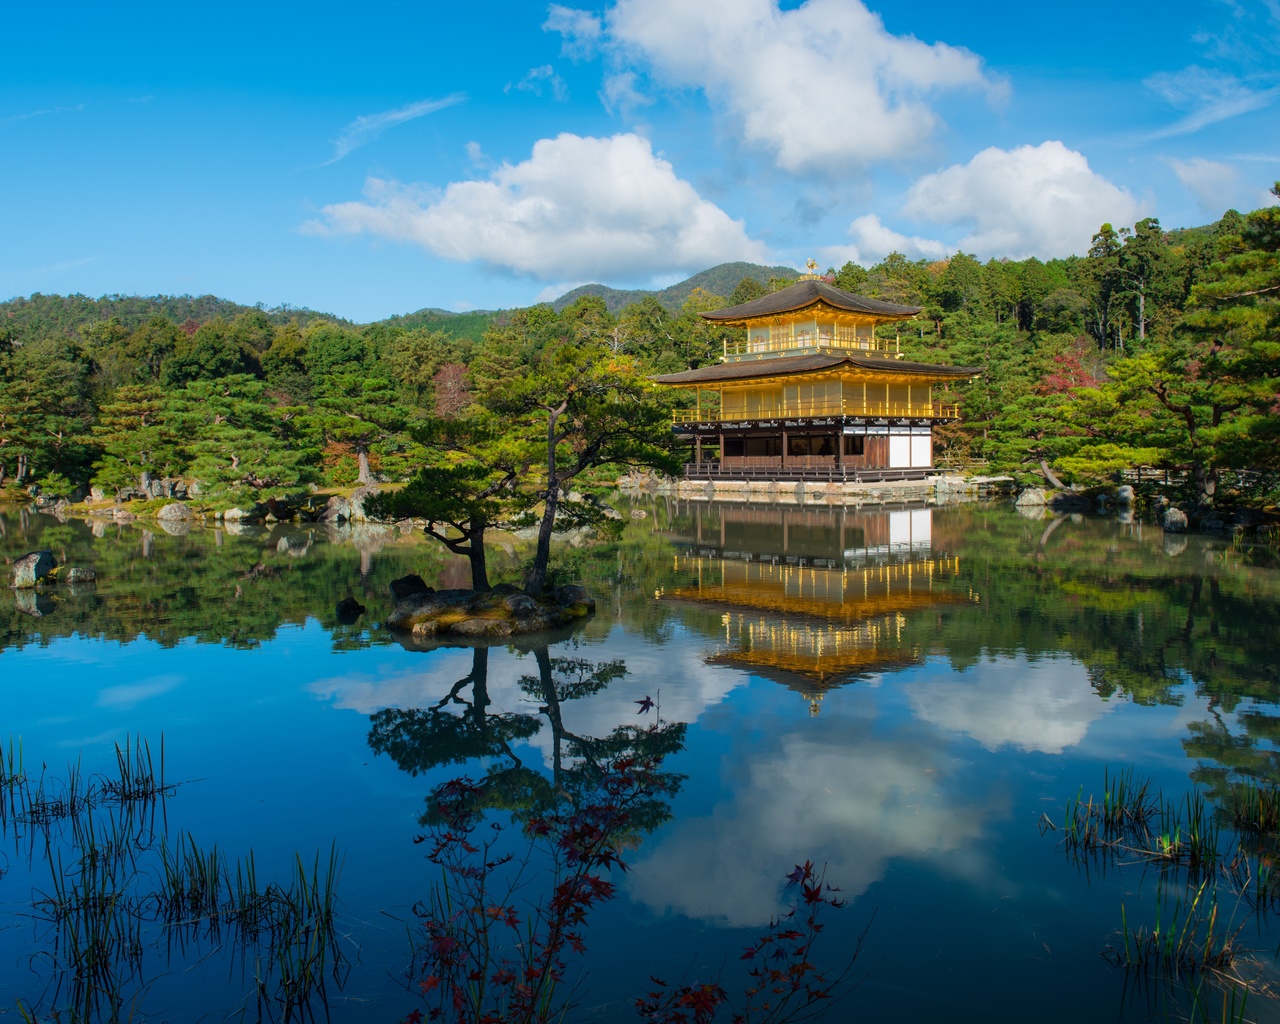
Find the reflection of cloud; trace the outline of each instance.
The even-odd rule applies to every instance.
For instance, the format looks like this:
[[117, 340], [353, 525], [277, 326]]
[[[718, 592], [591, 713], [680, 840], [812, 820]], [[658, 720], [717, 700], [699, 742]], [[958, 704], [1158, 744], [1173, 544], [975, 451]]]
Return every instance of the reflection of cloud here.
[[636, 863], [630, 877], [630, 895], [659, 912], [666, 910], [736, 926], [764, 925], [778, 908], [777, 893], [782, 874], [807, 858], [827, 865], [827, 878], [853, 898], [882, 877], [890, 858], [930, 859], [946, 854], [953, 858], [980, 836], [988, 809], [963, 806], [959, 795], [943, 792], [942, 749], [929, 734], [916, 733], [886, 738], [870, 729], [870, 722], [832, 719], [783, 736], [777, 748], [751, 755], [744, 780], [734, 784], [732, 800], [716, 808], [709, 817], [681, 819]]
[[1091, 723], [1112, 709], [1091, 688], [1084, 665], [1071, 659], [1058, 658], [1032, 662], [1021, 659], [984, 663], [966, 673], [905, 684], [904, 688], [918, 717], [952, 731], [965, 733], [992, 751], [1009, 744], [1023, 750], [1057, 754], [1083, 740]]
[[108, 687], [99, 691], [97, 701], [98, 707], [129, 708], [150, 698], [170, 691], [180, 686], [183, 681], [182, 677], [174, 675], [166, 675], [128, 684]]
[[[596, 694], [562, 703], [562, 721], [569, 733], [597, 738], [610, 734], [617, 726], [650, 724], [652, 716], [638, 716], [635, 702], [647, 695], [659, 700], [662, 717], [667, 722], [693, 722], [748, 678], [745, 673], [705, 665], [700, 651], [689, 645], [653, 646], [615, 630], [606, 649], [592, 645], [551, 647], [550, 656], [605, 661], [615, 657], [624, 661], [629, 673]], [[472, 672], [471, 650], [443, 649], [421, 657], [420, 667], [374, 677], [358, 675], [331, 678], [313, 683], [308, 688], [313, 695], [338, 707], [368, 714], [386, 708], [428, 708], [438, 703], [456, 682]], [[488, 665], [488, 690], [491, 714], [508, 713], [536, 715], [544, 701], [521, 690], [517, 682], [522, 675], [538, 676], [538, 667], [533, 655], [515, 656], [505, 649], [491, 648]], [[528, 742], [550, 758], [552, 735], [546, 727]], [[461, 696], [471, 700], [469, 688]]]

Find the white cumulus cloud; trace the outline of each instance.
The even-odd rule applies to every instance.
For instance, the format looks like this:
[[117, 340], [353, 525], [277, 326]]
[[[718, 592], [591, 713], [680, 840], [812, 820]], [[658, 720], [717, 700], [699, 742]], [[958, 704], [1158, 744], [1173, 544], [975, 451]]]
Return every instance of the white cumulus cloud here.
[[957, 164], [921, 178], [910, 187], [902, 212], [917, 221], [970, 226], [970, 233], [960, 240], [958, 248], [984, 256], [1007, 256], [1016, 260], [1034, 256], [1044, 259], [1084, 253], [1101, 223], [1131, 224], [1143, 214], [1141, 204], [1128, 192], [1091, 169], [1085, 156], [1057, 141], [1047, 141], [1037, 146], [1026, 145], [1008, 151], [993, 147], [980, 151], [968, 164]]
[[653, 152], [648, 140], [629, 133], [606, 138], [584, 137], [566, 133], [536, 142], [530, 158], [514, 165], [505, 162], [486, 179], [453, 182], [442, 191], [373, 178], [366, 180], [365, 200], [333, 204], [323, 209], [323, 219], [303, 226], [312, 233], [369, 234], [390, 240], [415, 243], [445, 259], [482, 262], [546, 280], [636, 280], [678, 269], [690, 271], [733, 260], [765, 261], [767, 254], [763, 244], [748, 237], [743, 226], [677, 176], [670, 163]]
[[938, 261], [948, 255], [947, 247], [943, 242], [918, 236], [907, 236], [894, 230], [883, 224], [877, 215], [869, 214], [854, 219], [849, 228], [849, 235], [852, 241], [852, 245], [827, 247], [822, 250], [822, 255], [828, 262], [838, 267], [848, 260], [866, 266], [875, 264], [891, 252], [898, 252], [912, 259], [924, 258]]
[[619, 0], [606, 14], [607, 46], [616, 65], [645, 65], [655, 79], [670, 86], [703, 90], [712, 103], [740, 122], [744, 140], [772, 152], [779, 167], [787, 171], [837, 171], [923, 151], [940, 122], [929, 100], [942, 90], [977, 89], [996, 97], [1005, 86], [986, 72], [979, 57], [965, 49], [888, 33], [880, 17], [858, 0], [808, 0], [795, 9], [783, 10], [776, 0]]

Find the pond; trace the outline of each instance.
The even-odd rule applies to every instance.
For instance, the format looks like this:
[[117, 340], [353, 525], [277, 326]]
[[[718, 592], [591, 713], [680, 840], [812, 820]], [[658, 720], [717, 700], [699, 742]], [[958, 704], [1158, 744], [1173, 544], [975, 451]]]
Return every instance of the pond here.
[[[397, 1021], [422, 1008], [423, 909], [443, 877], [429, 859], [441, 826], [435, 787], [462, 774], [476, 782], [501, 854], [527, 848], [521, 824], [591, 788], [590, 769], [622, 756], [660, 757], [661, 779], [621, 838], [616, 898], [595, 904], [565, 972], [574, 1021], [628, 1020], [653, 984], [718, 983], [739, 1006], [753, 961], [742, 958], [797, 895], [784, 878], [809, 861], [847, 904], [825, 909], [811, 959], [835, 984], [829, 1019], [1089, 1020], [1278, 1019], [1273, 833], [1236, 826], [1242, 791], [1265, 799], [1280, 778], [1280, 571], [1257, 551], [1219, 539], [1174, 536], [1120, 518], [1029, 518], [1004, 505], [847, 510], [641, 499], [625, 503], [619, 536], [556, 553], [598, 599], [597, 615], [575, 631], [482, 649], [399, 641], [379, 625], [392, 608], [390, 581], [413, 572], [435, 587], [466, 585], [465, 567], [419, 533], [375, 527], [186, 528], [62, 521], [25, 510], [0, 514], [0, 554], [50, 548], [62, 564], [94, 568], [98, 583], [0, 597], [0, 1013], [39, 1019]], [[1125, 770], [1150, 783], [1146, 824], [1110, 828], [1087, 809]], [[1175, 920], [1183, 942], [1172, 960], [1139, 953], [1144, 935]], [[545, 906], [550, 888], [535, 859], [512, 907]], [[494, 577], [514, 579], [525, 550], [498, 537]], [[200, 888], [200, 863], [229, 880], [225, 897]], [[1216, 853], [1196, 855], [1195, 830], [1217, 826]], [[299, 929], [297, 904], [333, 912]], [[366, 608], [359, 616], [335, 611], [350, 596]]]

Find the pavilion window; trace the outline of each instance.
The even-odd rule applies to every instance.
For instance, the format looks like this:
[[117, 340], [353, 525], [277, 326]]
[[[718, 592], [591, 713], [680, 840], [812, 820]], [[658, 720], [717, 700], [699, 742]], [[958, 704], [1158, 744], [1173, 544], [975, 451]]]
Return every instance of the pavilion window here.
[[[768, 436], [764, 437], [749, 437], [742, 439], [743, 449], [743, 454], [749, 457], [777, 457], [781, 455], [781, 438], [776, 436]], [[726, 439], [727, 447], [730, 439]]]
[[892, 384], [888, 386], [888, 399], [891, 414], [903, 415], [910, 404], [910, 386], [906, 384]]
[[861, 456], [865, 455], [865, 443], [866, 439], [864, 435], [844, 435], [844, 456]]
[[794, 457], [817, 456], [834, 456], [835, 452], [834, 438], [830, 435], [790, 435], [788, 439], [788, 456]]

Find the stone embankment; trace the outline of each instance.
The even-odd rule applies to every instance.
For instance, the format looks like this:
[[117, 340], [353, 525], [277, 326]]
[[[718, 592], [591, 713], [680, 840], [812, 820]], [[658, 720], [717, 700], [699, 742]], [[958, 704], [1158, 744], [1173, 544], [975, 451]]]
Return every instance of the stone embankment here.
[[711, 481], [673, 480], [660, 481], [626, 478], [619, 481], [619, 486], [630, 492], [645, 491], [688, 498], [730, 503], [773, 503], [803, 505], [833, 505], [859, 507], [865, 505], [912, 503], [950, 504], [995, 496], [1012, 489], [1013, 479], [1008, 477], [965, 477], [958, 475], [945, 474], [918, 480], [855, 483], [726, 479]]

